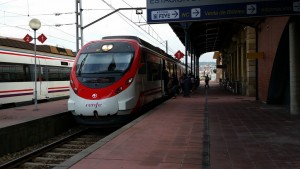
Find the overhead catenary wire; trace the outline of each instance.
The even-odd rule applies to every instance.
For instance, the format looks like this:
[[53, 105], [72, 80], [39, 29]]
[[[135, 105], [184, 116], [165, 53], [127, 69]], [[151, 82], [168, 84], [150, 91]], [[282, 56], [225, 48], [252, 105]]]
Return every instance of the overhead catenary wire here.
[[[0, 25], [2, 27], [9, 27], [18, 29], [24, 31], [33, 31], [27, 28], [29, 26], [25, 23], [18, 25], [12, 25], [12, 23], [6, 22], [5, 18], [20, 18], [25, 17], [30, 18], [42, 16], [57, 17], [68, 15], [73, 15], [77, 13], [73, 11], [62, 12], [48, 13], [33, 14], [35, 13], [30, 12], [32, 4], [27, 0], [26, 2], [27, 8], [23, 13], [19, 12], [13, 12], [1, 9], [0, 10], [3, 14], [0, 18], [3, 18], [3, 22]], [[131, 28], [141, 34], [145, 33], [150, 36], [144, 36], [151, 41], [155, 40], [157, 42], [162, 46], [166, 46], [166, 42], [154, 29], [151, 25], [144, 23], [148, 23], [143, 15], [138, 15], [138, 22], [137, 22], [120, 12], [118, 12], [120, 18], [124, 20]], [[48, 22], [49, 21], [42, 20], [42, 26], [48, 27], [54, 30], [72, 38], [63, 38], [66, 36], [56, 36], [60, 33], [54, 34], [47, 34], [47, 36], [75, 44], [76, 35], [72, 32], [65, 31], [59, 27], [67, 26], [71, 26], [76, 24], [71, 22], [69, 23], [57, 23], [53, 24]], [[110, 9], [106, 8], [82, 9], [84, 11], [94, 11], [99, 10], [103, 11], [108, 10], [113, 10], [117, 9], [110, 4], [103, 0], [103, 1]], [[0, 5], [6, 5], [10, 3], [15, 3], [19, 0], [7, 0], [6, 2], [0, 3]], [[128, 1], [121, 0], [123, 3], [132, 8]], [[173, 52], [172, 48], [168, 47], [169, 51]], [[11, 19], [7, 19], [7, 21], [11, 21]], [[58, 21], [61, 19], [55, 19]], [[75, 39], [74, 40], [69, 39]]]
[[[2, 10], [0, 10], [1, 11], [5, 13], [6, 14], [1, 18], [10, 17], [27, 17], [32, 18], [36, 16], [46, 16], [44, 15], [53, 16], [57, 16], [69, 14], [75, 14], [75, 12], [54, 13], [43, 14], [39, 14], [31, 15], [29, 14], [27, 15], [19, 13]], [[55, 28], [57, 27], [66, 26], [75, 25], [75, 23], [71, 23], [53, 24], [49, 24], [45, 23], [45, 25], [42, 21], [43, 25], [43, 26], [47, 26], [66, 35], [70, 36], [73, 38], [75, 38], [75, 35], [72, 34], [67, 32], [60, 29]], [[28, 27], [28, 25], [11, 25], [4, 23], [0, 23], [2, 26], [3, 27], [10, 27], [26, 31], [31, 31], [31, 29], [25, 27]], [[67, 42], [75, 44], [75, 41], [70, 41], [69, 39], [65, 39], [60, 37], [49, 34], [46, 36], [50, 37], [54, 37], [53, 38], [61, 40]], [[14, 14], [12, 15], [6, 15], [7, 14]]]
[[[131, 25], [126, 20], [128, 20], [129, 21], [133, 24], [138, 27], [153, 38], [156, 41], [160, 44], [164, 46], [165, 47], [167, 46], [166, 41], [163, 40], [159, 35], [151, 26], [152, 25], [146, 24], [153, 32], [154, 32], [157, 37], [156, 39], [152, 34], [151, 36], [150, 31], [147, 31], [141, 28], [141, 25], [139, 25], [131, 20], [131, 19], [126, 16], [120, 12], [117, 13], [123, 17], [127, 19], [125, 20], [124, 19], [122, 19], [126, 22], [132, 27], [139, 32], [138, 30]], [[101, 1], [104, 3], [112, 9], [115, 10], [117, 9], [111, 5], [104, 0]], [[133, 8], [132, 6], [123, 0], [122, 1], [130, 7]], [[167, 48], [174, 53], [175, 53], [173, 49], [169, 47]], [[142, 15], [141, 18], [144, 19], [145, 22], [146, 20]], [[147, 37], [146, 38], [150, 40], [152, 40]], [[159, 39], [159, 40], [157, 39], [158, 37]]]

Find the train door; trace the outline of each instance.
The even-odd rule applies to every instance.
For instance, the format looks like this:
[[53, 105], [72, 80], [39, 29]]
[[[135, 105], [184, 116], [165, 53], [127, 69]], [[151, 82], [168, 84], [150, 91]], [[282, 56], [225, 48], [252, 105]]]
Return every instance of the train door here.
[[38, 77], [39, 87], [40, 88], [39, 97], [40, 99], [44, 99], [48, 98], [48, 82], [46, 80], [46, 73], [47, 71], [45, 66], [40, 66], [39, 69], [39, 73], [37, 79]]
[[[46, 99], [48, 96], [48, 85], [46, 81], [45, 82], [46, 76], [46, 70], [45, 66], [42, 66], [41, 60], [37, 58], [36, 65], [36, 70], [35, 69], [35, 65], [33, 64], [31, 69], [32, 71], [31, 73], [33, 81], [33, 89], [35, 93], [35, 85], [36, 87], [37, 95], [37, 99], [39, 100]], [[36, 79], [35, 78], [35, 72], [36, 71]]]
[[161, 78], [162, 80], [161, 73], [161, 59], [155, 55], [151, 53], [148, 53], [147, 56], [147, 79], [145, 86], [145, 96], [146, 102], [149, 102], [160, 97], [161, 97]]
[[164, 77], [165, 79], [163, 72], [164, 74], [165, 64], [165, 60], [161, 59], [160, 62], [160, 75], [161, 79], [160, 77], [161, 87], [161, 94], [162, 96], [165, 95], [164, 88], [165, 90], [164, 83]]
[[141, 53], [141, 57], [138, 74], [139, 79], [138, 80], [139, 83], [138, 84], [139, 93], [141, 93], [140, 96], [139, 101], [141, 105], [144, 105], [145, 99], [145, 95], [144, 93], [145, 89], [145, 85], [147, 82], [147, 66], [146, 61], [147, 63], [146, 54], [147, 53], [143, 52]]

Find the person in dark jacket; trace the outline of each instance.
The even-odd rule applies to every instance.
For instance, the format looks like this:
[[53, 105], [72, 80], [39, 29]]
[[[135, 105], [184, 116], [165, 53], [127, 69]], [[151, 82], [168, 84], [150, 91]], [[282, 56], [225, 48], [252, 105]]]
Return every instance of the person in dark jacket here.
[[190, 89], [192, 84], [191, 79], [192, 78], [189, 78], [185, 73], [184, 78], [184, 97], [190, 97]]
[[172, 93], [174, 100], [176, 98], [178, 89], [179, 82], [177, 76], [174, 74], [172, 74], [172, 84], [171, 82], [172, 86]]
[[164, 83], [164, 89], [165, 95], [168, 95], [169, 93], [168, 89], [169, 77], [169, 72], [165, 69], [167, 68], [163, 67], [163, 72], [162, 72]]
[[208, 75], [206, 75], [205, 80], [205, 87], [209, 88], [209, 81], [210, 79]]

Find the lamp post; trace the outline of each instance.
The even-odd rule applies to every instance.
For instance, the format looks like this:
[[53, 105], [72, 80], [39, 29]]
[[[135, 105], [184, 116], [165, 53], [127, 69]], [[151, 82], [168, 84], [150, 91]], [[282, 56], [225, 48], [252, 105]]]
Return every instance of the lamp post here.
[[37, 78], [36, 63], [36, 32], [41, 26], [41, 22], [37, 19], [31, 19], [29, 23], [30, 28], [33, 30], [34, 30], [34, 76], [35, 82], [34, 80], [35, 87], [34, 92], [34, 96], [35, 110], [37, 110]]

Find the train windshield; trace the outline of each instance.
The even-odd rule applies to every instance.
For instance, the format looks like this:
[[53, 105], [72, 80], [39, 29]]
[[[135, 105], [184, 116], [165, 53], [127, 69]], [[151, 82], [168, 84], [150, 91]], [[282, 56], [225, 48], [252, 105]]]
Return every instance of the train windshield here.
[[76, 69], [76, 71], [77, 75], [86, 74], [105, 74], [122, 73], [126, 72], [130, 65], [131, 61], [133, 57], [133, 53], [90, 53], [86, 54], [81, 54], [77, 62]]

